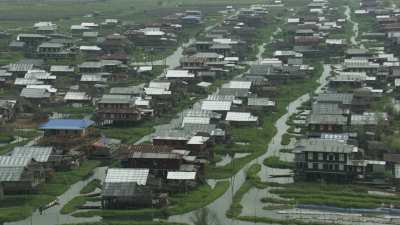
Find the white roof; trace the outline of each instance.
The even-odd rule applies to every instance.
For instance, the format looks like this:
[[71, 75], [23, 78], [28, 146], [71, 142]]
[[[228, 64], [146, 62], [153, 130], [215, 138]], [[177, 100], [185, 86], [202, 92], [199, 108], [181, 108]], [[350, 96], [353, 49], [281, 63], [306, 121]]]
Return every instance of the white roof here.
[[300, 22], [300, 18], [288, 18], [287, 22], [290, 23], [299, 23]]
[[87, 30], [90, 28], [86, 27], [79, 25], [71, 25], [70, 29], [73, 30]]
[[26, 74], [25, 73], [25, 77], [26, 79], [43, 80], [55, 80], [56, 78], [56, 76], [52, 75], [51, 74], [44, 70], [28, 70]]
[[98, 24], [91, 22], [83, 22], [79, 25], [83, 27], [89, 27], [87, 28], [94, 27], [98, 27]]
[[188, 116], [183, 118], [182, 126], [183, 126], [187, 123], [192, 124], [210, 124], [210, 118], [208, 117], [192, 117]]
[[64, 98], [64, 100], [90, 100], [90, 97], [84, 92], [67, 92]]
[[52, 65], [50, 69], [50, 72], [74, 72], [74, 68], [73, 66], [61, 65]]
[[190, 74], [188, 70], [168, 70], [165, 76], [167, 78], [194, 78], [195, 76], [195, 75], [191, 73]]
[[140, 30], [145, 34], [143, 35], [150, 36], [162, 36], [166, 33], [162, 31], [161, 32], [160, 28], [145, 28]]
[[203, 144], [209, 140], [210, 138], [208, 137], [198, 136], [195, 136], [191, 137], [189, 141], [188, 140], [187, 144], [192, 145], [199, 145]]
[[197, 86], [206, 88], [212, 85], [213, 84], [209, 82], [205, 82], [203, 81], [199, 83], [198, 82]]
[[228, 112], [226, 116], [226, 121], [246, 122], [255, 122], [259, 119], [258, 118], [257, 116], [252, 116], [251, 113], [245, 112]]
[[201, 108], [202, 110], [217, 111], [228, 111], [231, 109], [232, 101], [218, 101], [206, 100], [202, 102]]
[[148, 95], [171, 95], [172, 92], [167, 90], [163, 88], [152, 88], [151, 87], [143, 89], [145, 90], [145, 94]]
[[106, 78], [101, 75], [95, 74], [83, 74], [80, 81], [85, 82], [107, 82], [107, 78]]
[[149, 169], [128, 169], [112, 168], [108, 168], [107, 173], [104, 181], [107, 183], [110, 183], [135, 182], [139, 185], [146, 185], [149, 173]]
[[137, 72], [139, 73], [143, 72], [152, 71], [153, 67], [151, 66], [141, 66], [137, 68]]
[[14, 84], [16, 85], [20, 85], [24, 86], [29, 85], [36, 85], [45, 84], [43, 83], [45, 82], [34, 79], [18, 78], [16, 78]]
[[231, 61], [235, 62], [239, 61], [239, 57], [225, 57], [224, 60], [227, 61]]
[[80, 46], [80, 48], [78, 48], [82, 51], [101, 51], [101, 48], [97, 46]]
[[161, 82], [151, 81], [149, 84], [149, 88], [158, 88], [168, 90], [170, 89], [171, 82], [167, 81], [169, 82]]
[[167, 175], [167, 179], [170, 180], [194, 180], [196, 176], [196, 172], [192, 172], [178, 171], [168, 171]]
[[214, 44], [215, 43], [222, 44], [236, 44], [239, 42], [235, 41], [231, 40], [233, 39], [227, 38], [217, 38], [213, 39]]
[[245, 89], [250, 89], [252, 84], [252, 82], [250, 81], [230, 81], [227, 86], [228, 88]]
[[27, 88], [34, 89], [44, 89], [48, 91], [50, 93], [56, 93], [57, 91], [58, 90], [51, 85], [27, 85]]

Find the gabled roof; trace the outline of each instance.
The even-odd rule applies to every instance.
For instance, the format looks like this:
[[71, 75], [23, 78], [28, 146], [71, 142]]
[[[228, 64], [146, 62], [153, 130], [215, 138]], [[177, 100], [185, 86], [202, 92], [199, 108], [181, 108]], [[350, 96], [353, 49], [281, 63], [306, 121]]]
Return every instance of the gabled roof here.
[[310, 138], [308, 139], [303, 139], [299, 140], [296, 144], [295, 151], [298, 152], [325, 152], [344, 153], [349, 153], [358, 152], [358, 147], [354, 146], [355, 145], [350, 145], [342, 141], [325, 139]]
[[47, 122], [41, 125], [39, 129], [48, 130], [59, 130], [57, 129], [66, 130], [81, 130], [89, 127], [93, 125], [95, 121], [84, 119], [52, 119]]
[[38, 98], [38, 99], [43, 98], [48, 98], [50, 97], [50, 93], [45, 89], [29, 88], [25, 88], [21, 91], [20, 95], [21, 97], [33, 99]]
[[219, 111], [228, 111], [231, 109], [232, 101], [220, 101], [206, 100], [202, 102], [201, 108], [202, 110]]
[[53, 147], [39, 147], [33, 146], [35, 147], [28, 146], [30, 147], [15, 147], [11, 154], [11, 156], [16, 157], [24, 157], [33, 158], [35, 161], [40, 162], [47, 162], [53, 150]]
[[24, 167], [28, 165], [32, 160], [32, 158], [28, 157], [6, 156], [0, 156], [0, 168], [3, 167]]
[[139, 185], [146, 185], [149, 173], [149, 169], [130, 169], [112, 168], [108, 168], [106, 176], [104, 182], [107, 183], [121, 183], [134, 182], [138, 184]]
[[24, 172], [24, 167], [20, 166], [0, 166], [0, 182], [11, 182], [20, 181]]

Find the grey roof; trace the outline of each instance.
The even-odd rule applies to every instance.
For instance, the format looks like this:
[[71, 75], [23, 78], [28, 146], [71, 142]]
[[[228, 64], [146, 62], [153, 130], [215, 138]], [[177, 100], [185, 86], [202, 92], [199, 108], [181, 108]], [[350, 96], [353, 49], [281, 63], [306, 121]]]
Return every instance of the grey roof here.
[[130, 86], [128, 87], [114, 87], [110, 89], [110, 94], [118, 94], [135, 95], [139, 95], [143, 93], [144, 93], [144, 88], [141, 86]]
[[353, 55], [367, 54], [369, 53], [367, 49], [356, 49], [352, 48], [354, 49], [348, 49], [346, 52], [346, 54]]
[[251, 97], [253, 98], [248, 98], [248, 105], [251, 106], [274, 106], [275, 104], [276, 103], [268, 98], [263, 98]]
[[104, 94], [99, 102], [99, 103], [112, 104], [125, 104], [134, 103], [134, 101], [135, 99], [128, 95], [108, 95], [106, 94], [105, 96]]
[[108, 197], [127, 197], [127, 198], [135, 196], [137, 192], [137, 183], [135, 182], [126, 182], [114, 183], [110, 183], [106, 182], [103, 186], [102, 192], [102, 196], [107, 198]]
[[13, 151], [12, 152], [12, 156], [17, 157], [29, 157], [34, 159], [35, 161], [40, 162], [47, 162], [53, 150], [53, 148], [51, 147], [15, 147]]
[[222, 87], [219, 91], [218, 94], [223, 95], [231, 95], [237, 97], [247, 97], [249, 95], [249, 91], [248, 89], [236, 88], [226, 88]]
[[50, 69], [50, 72], [74, 72], [74, 68], [73, 66], [63, 65], [52, 65]]
[[45, 42], [41, 44], [37, 47], [40, 48], [62, 48], [63, 46], [63, 44], [50, 42]]
[[8, 167], [0, 167], [0, 182], [4, 182], [19, 181], [21, 180], [24, 170], [24, 167], [17, 166], [17, 167], [10, 166]]
[[319, 102], [312, 104], [312, 114], [316, 114], [331, 115], [341, 115], [345, 114], [345, 110], [344, 110], [338, 106], [340, 105], [336, 103], [317, 103]]
[[192, 135], [191, 134], [189, 131], [181, 130], [173, 129], [175, 130], [160, 130], [158, 131], [154, 134], [152, 136], [153, 139], [163, 139], [168, 140], [166, 139], [173, 140], [189, 140]]
[[103, 66], [102, 62], [98, 62], [96, 61], [94, 62], [84, 62], [78, 66], [80, 67], [78, 68], [102, 68]]
[[322, 93], [324, 94], [319, 94], [316, 99], [317, 99], [317, 102], [326, 102], [339, 103], [347, 105], [350, 105], [352, 102], [353, 98], [353, 94], [347, 93]]
[[0, 77], [11, 77], [12, 75], [12, 73], [8, 72], [5, 70], [0, 70]]
[[334, 125], [346, 125], [347, 123], [347, 117], [342, 115], [325, 115], [311, 114], [308, 119], [308, 123], [311, 124], [317, 124]]
[[13, 72], [27, 72], [29, 70], [33, 69], [34, 65], [32, 64], [25, 64], [15, 63], [17, 64], [12, 64], [8, 65], [8, 71]]
[[27, 88], [26, 88], [25, 88], [21, 91], [20, 95], [21, 97], [30, 98], [48, 98], [50, 97], [50, 93], [46, 91], [46, 89]]
[[299, 140], [296, 144], [295, 151], [298, 152], [323, 152], [344, 153], [348, 153], [357, 152], [358, 148], [354, 145], [350, 145], [344, 142], [336, 140], [322, 139], [312, 138], [308, 138], [310, 139], [303, 139]]

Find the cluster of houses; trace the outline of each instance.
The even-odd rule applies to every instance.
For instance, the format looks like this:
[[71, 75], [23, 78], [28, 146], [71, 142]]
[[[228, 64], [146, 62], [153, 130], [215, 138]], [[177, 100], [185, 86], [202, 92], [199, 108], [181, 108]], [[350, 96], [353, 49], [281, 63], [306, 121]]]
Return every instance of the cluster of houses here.
[[[18, 96], [0, 101], [1, 123], [13, 122], [20, 113], [33, 113], [53, 107], [68, 107], [75, 108], [90, 107], [94, 110], [83, 118], [74, 119], [55, 114], [36, 127], [44, 134], [30, 146], [18, 147], [0, 158], [0, 184], [2, 194], [29, 193], [34, 192], [58, 170], [67, 170], [78, 166], [88, 158], [120, 161], [120, 167], [107, 169], [102, 185], [101, 206], [107, 208], [165, 206], [168, 202], [168, 193], [190, 191], [204, 181], [205, 166], [214, 158], [213, 146], [230, 142], [229, 131], [231, 126], [258, 126], [263, 112], [274, 110], [275, 102], [272, 98], [276, 90], [263, 78], [254, 73], [238, 76], [223, 85], [215, 92], [211, 93], [211, 87], [216, 80], [229, 78], [243, 67], [238, 63], [245, 59], [254, 47], [256, 29], [268, 22], [268, 12], [265, 7], [253, 6], [225, 19], [222, 23], [209, 30], [185, 49], [176, 67], [165, 69], [158, 77], [137, 85], [122, 85], [135, 76], [151, 76], [154, 66], [129, 64], [129, 54], [135, 46], [153, 53], [177, 44], [185, 28], [201, 25], [204, 17], [200, 11], [191, 10], [165, 17], [163, 24], [141, 25], [124, 24], [118, 20], [108, 19], [102, 23], [84, 22], [78, 25], [71, 25], [69, 35], [58, 33], [58, 26], [51, 22], [34, 23], [33, 33], [20, 33], [10, 44], [10, 51], [18, 51], [28, 57], [4, 66], [0, 69], [1, 87], [5, 89], [16, 89]], [[202, 98], [168, 124], [158, 127], [150, 137], [150, 144], [127, 144], [115, 139], [105, 137], [98, 128], [102, 126], [118, 126], [162, 116], [178, 105], [178, 99], [192, 94]], [[307, 74], [311, 68], [303, 66], [297, 68]], [[276, 67], [275, 74], [289, 69]], [[124, 31], [116, 33], [122, 26]]]
[[[400, 177], [398, 157], [383, 143], [381, 135], [384, 130], [392, 126], [390, 114], [375, 106], [386, 98], [391, 99], [391, 95], [397, 88], [397, 72], [400, 62], [391, 49], [386, 50], [387, 45], [380, 48], [365, 48], [362, 44], [361, 47], [349, 47], [344, 49], [343, 56], [339, 64], [325, 66], [325, 71], [331, 71], [325, 88], [311, 99], [311, 109], [300, 111], [297, 118], [302, 120], [297, 123], [302, 129], [304, 137], [297, 140], [294, 146], [295, 162], [295, 178], [299, 180], [324, 180], [340, 182], [349, 182], [358, 181], [378, 183], [387, 182], [386, 171], [393, 171], [391, 176], [395, 182]], [[385, 23], [391, 24], [396, 10], [390, 9], [383, 9], [381, 4], [373, 0], [364, 0], [361, 5], [361, 9], [354, 12], [359, 16], [365, 11], [368, 16], [374, 15], [380, 24], [379, 28], [388, 32], [379, 37], [393, 40], [392, 31], [388, 31]]]

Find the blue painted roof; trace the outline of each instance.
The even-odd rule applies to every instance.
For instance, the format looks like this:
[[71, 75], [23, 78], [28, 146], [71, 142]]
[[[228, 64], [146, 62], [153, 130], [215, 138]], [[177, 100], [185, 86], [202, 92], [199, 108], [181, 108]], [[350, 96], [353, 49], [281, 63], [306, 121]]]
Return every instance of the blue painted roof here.
[[52, 119], [45, 123], [40, 126], [40, 129], [47, 130], [57, 129], [64, 130], [79, 130], [84, 129], [94, 124], [94, 121], [85, 119], [80, 120], [78, 119]]

